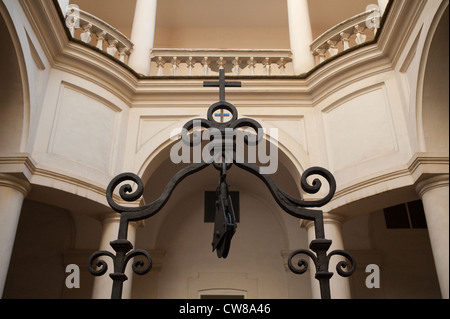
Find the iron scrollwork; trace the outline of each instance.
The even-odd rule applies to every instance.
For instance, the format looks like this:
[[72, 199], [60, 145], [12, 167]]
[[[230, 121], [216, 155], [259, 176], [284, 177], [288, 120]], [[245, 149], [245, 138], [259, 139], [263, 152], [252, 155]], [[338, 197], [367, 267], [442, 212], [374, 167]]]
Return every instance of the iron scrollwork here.
[[[98, 251], [89, 258], [89, 271], [96, 276], [103, 276], [107, 270], [107, 263], [99, 257], [110, 257], [114, 262], [114, 271], [110, 276], [113, 280], [112, 299], [121, 299], [123, 283], [127, 278], [125, 274], [125, 267], [132, 258], [140, 256], [145, 257], [146, 261], [139, 259], [133, 263], [133, 271], [138, 274], [145, 274], [149, 272], [152, 266], [152, 260], [149, 254], [143, 250], [132, 250], [133, 246], [127, 239], [128, 222], [146, 219], [152, 217], [162, 209], [169, 199], [176, 186], [187, 177], [204, 169], [212, 164], [220, 173], [219, 187], [217, 193], [216, 217], [213, 235], [213, 251], [217, 250], [218, 258], [226, 258], [230, 248], [231, 240], [236, 230], [235, 218], [226, 180], [227, 171], [234, 165], [258, 177], [268, 188], [278, 205], [287, 213], [297, 218], [314, 221], [316, 238], [310, 243], [310, 250], [302, 249], [294, 251], [288, 259], [289, 269], [296, 274], [302, 274], [306, 272], [309, 266], [308, 261], [302, 258], [294, 266], [294, 259], [299, 255], [304, 254], [312, 260], [316, 268], [316, 279], [320, 282], [321, 295], [323, 299], [331, 299], [329, 281], [334, 274], [328, 270], [330, 258], [337, 255], [345, 257], [351, 264], [341, 260], [337, 265], [336, 269], [339, 275], [346, 277], [352, 275], [356, 268], [356, 262], [348, 252], [341, 250], [337, 250], [327, 253], [332, 241], [325, 238], [323, 211], [313, 209], [324, 205], [331, 201], [336, 191], [336, 182], [333, 175], [326, 169], [319, 167], [313, 167], [306, 170], [301, 178], [300, 184], [303, 191], [309, 194], [317, 194], [322, 188], [322, 181], [318, 178], [314, 178], [309, 184], [308, 179], [313, 176], [319, 176], [326, 180], [329, 186], [329, 191], [323, 198], [311, 201], [294, 198], [280, 189], [269, 175], [260, 173], [260, 166], [236, 157], [236, 147], [234, 143], [231, 148], [222, 141], [222, 150], [232, 154], [232, 162], [215, 159], [206, 162], [203, 160], [182, 169], [172, 177], [159, 198], [147, 205], [138, 207], [129, 207], [118, 204], [114, 199], [114, 192], [120, 184], [119, 193], [121, 199], [127, 202], [133, 202], [142, 197], [144, 190], [143, 183], [139, 176], [132, 173], [123, 173], [114, 178], [107, 187], [106, 198], [111, 208], [120, 214], [120, 219], [118, 239], [110, 243], [116, 253], [105, 251]], [[205, 82], [203, 86], [220, 86], [220, 101], [212, 105], [208, 110], [207, 119], [195, 119], [186, 123], [182, 132], [182, 141], [191, 147], [196, 145], [195, 132], [189, 134], [197, 122], [204, 129], [214, 128], [226, 143], [226, 131], [245, 127], [249, 127], [257, 132], [255, 144], [262, 140], [262, 127], [256, 120], [245, 118], [239, 120], [237, 110], [235, 106], [225, 101], [225, 86], [240, 87], [240, 82], [225, 82], [224, 70], [220, 70], [220, 82]], [[216, 121], [213, 114], [219, 110], [226, 110], [231, 113], [231, 120], [225, 123]], [[248, 146], [250, 141], [245, 135], [245, 142]], [[97, 269], [92, 267], [96, 259]]]

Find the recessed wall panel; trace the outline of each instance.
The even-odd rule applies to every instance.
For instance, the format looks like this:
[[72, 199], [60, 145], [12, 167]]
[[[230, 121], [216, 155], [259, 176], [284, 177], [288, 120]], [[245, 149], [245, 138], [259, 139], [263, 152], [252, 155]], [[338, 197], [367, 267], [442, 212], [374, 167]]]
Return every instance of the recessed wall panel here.
[[67, 86], [63, 86], [60, 93], [57, 115], [55, 120], [50, 150], [51, 153], [65, 157], [70, 160], [107, 172], [109, 171], [111, 158], [114, 146], [117, 109], [108, 104], [95, 96], [81, 90]]
[[387, 100], [384, 86], [377, 86], [350, 95], [324, 110], [323, 116], [324, 120], [326, 138], [329, 160], [332, 169], [337, 170], [354, 167], [361, 163], [364, 163], [397, 151], [398, 148], [388, 100]]

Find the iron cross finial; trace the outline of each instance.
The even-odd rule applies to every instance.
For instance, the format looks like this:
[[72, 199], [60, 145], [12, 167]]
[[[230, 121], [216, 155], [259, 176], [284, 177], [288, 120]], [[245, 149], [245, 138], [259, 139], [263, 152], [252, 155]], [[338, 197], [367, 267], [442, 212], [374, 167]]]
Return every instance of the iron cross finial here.
[[220, 68], [219, 73], [219, 81], [205, 81], [203, 85], [205, 87], [219, 87], [220, 89], [220, 102], [225, 101], [225, 88], [228, 87], [241, 87], [243, 83], [236, 81], [232, 82], [228, 81], [225, 81], [225, 70]]

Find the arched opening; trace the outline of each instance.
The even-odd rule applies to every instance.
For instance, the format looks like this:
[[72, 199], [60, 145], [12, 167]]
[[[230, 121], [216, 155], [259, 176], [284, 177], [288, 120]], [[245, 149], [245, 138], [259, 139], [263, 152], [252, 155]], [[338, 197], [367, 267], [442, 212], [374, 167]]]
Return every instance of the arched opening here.
[[0, 40], [2, 44], [2, 48], [0, 51], [0, 94], [1, 98], [0, 103], [0, 152], [10, 154], [21, 152], [23, 147], [23, 139], [26, 138], [25, 128], [27, 119], [25, 105], [26, 102], [24, 84], [24, 77], [21, 65], [25, 64], [20, 62], [23, 58], [17, 47], [12, 35], [14, 31], [12, 22], [10, 20], [6, 8], [0, 3]]
[[[310, 298], [310, 279], [309, 275], [297, 276], [286, 270], [286, 252], [308, 246], [306, 230], [300, 228], [299, 220], [285, 213], [276, 203], [265, 184], [255, 176], [233, 165], [228, 172], [227, 181], [231, 191], [238, 192], [240, 217], [231, 245], [230, 252], [227, 259], [218, 259], [211, 245], [214, 227], [213, 223], [205, 222], [205, 192], [214, 192], [218, 185], [220, 173], [211, 165], [201, 171], [189, 176], [176, 187], [168, 202], [160, 212], [145, 222], [145, 227], [138, 229], [136, 243], [136, 247], [146, 248], [152, 256], [161, 256], [154, 262], [157, 266], [147, 276], [134, 278], [132, 298], [201, 298], [201, 291], [214, 289], [222, 291], [237, 290], [249, 298]], [[155, 156], [142, 174], [146, 183], [144, 197], [147, 204], [159, 197], [166, 184], [184, 166], [172, 163], [169, 154], [172, 145], [168, 145]], [[299, 198], [298, 179], [289, 168], [294, 166], [284, 153], [280, 151], [278, 170], [272, 177], [285, 192]], [[229, 278], [243, 278], [230, 282]]]
[[[73, 194], [59, 189], [33, 184], [30, 192], [25, 200], [21, 211], [3, 297], [7, 299], [64, 299], [91, 298], [95, 277], [88, 272], [87, 261], [91, 253], [97, 250], [100, 244], [102, 233], [101, 217], [110, 214], [110, 209], [104, 205], [77, 194]], [[80, 289], [72, 289], [66, 286], [66, 278], [70, 275], [66, 271], [67, 265], [75, 265], [79, 267]]]
[[431, 41], [424, 66], [422, 88], [422, 99], [419, 104], [419, 114], [422, 115], [418, 117], [419, 123], [419, 128], [422, 127], [423, 137], [423, 144], [422, 149], [427, 152], [440, 153], [448, 153], [449, 149], [449, 75], [448, 71], [449, 65], [449, 41], [449, 11], [448, 5], [438, 24]]
[[55, 206], [31, 200], [25, 200], [22, 209], [16, 236], [3, 298], [8, 299], [56, 299], [63, 298], [64, 283], [66, 274], [65, 267], [64, 252], [72, 248], [74, 235], [73, 222], [69, 211]]

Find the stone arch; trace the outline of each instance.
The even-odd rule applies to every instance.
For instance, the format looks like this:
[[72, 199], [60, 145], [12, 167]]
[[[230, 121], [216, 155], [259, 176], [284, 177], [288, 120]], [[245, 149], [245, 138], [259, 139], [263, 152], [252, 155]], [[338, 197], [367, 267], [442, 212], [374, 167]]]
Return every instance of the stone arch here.
[[[145, 186], [144, 189], [144, 202], [149, 203], [155, 200], [160, 196], [167, 184], [174, 175], [189, 164], [173, 164], [170, 159], [170, 150], [176, 142], [169, 140], [158, 147], [147, 159], [137, 174], [141, 177]], [[292, 160], [291, 154], [287, 148], [280, 143], [279, 146], [279, 163], [277, 172], [271, 176], [279, 187], [288, 194], [298, 198], [302, 197], [302, 192], [300, 188], [300, 179], [304, 169], [302, 165], [296, 159]], [[218, 176], [218, 172], [211, 166], [205, 169], [208, 173], [203, 173], [203, 178], [188, 177], [174, 190], [173, 194], [178, 193], [177, 189], [184, 183], [193, 183], [190, 179], [194, 179], [197, 186], [201, 183], [201, 187], [209, 187], [213, 189], [217, 186]], [[267, 191], [265, 200], [278, 207], [281, 214], [285, 214], [277, 205], [263, 182], [256, 178], [255, 183], [261, 184], [261, 190]], [[235, 177], [234, 181], [239, 178], [239, 174], [248, 174], [238, 167], [232, 167], [231, 174]], [[237, 183], [229, 186], [239, 191], [239, 186], [243, 186], [248, 189], [250, 185]], [[202, 174], [203, 170], [193, 175]], [[167, 205], [170, 206], [170, 198]]]
[[448, 72], [443, 71], [449, 68], [448, 62], [449, 48], [448, 44], [449, 32], [449, 12], [448, 1], [437, 13], [427, 36], [419, 72], [419, 76], [417, 112], [417, 122], [421, 151], [433, 153], [448, 153], [449, 147], [449, 93], [448, 89], [449, 83], [449, 79]]
[[[137, 174], [141, 177], [145, 184], [148, 179], [159, 165], [163, 161], [169, 157], [171, 147], [176, 143], [175, 138], [170, 135], [173, 134], [175, 128], [180, 127], [188, 120], [186, 118], [184, 121], [180, 121], [166, 128], [165, 130], [158, 133], [156, 143], [154, 138], [151, 143], [147, 142], [143, 144], [136, 157], [141, 160], [139, 161]], [[280, 161], [289, 171], [297, 182], [298, 186], [302, 172], [308, 168], [310, 163], [308, 163], [309, 159], [308, 154], [300, 144], [282, 130], [280, 130], [277, 138], [278, 144]], [[269, 129], [278, 128], [266, 122], [260, 121], [258, 122], [265, 128]], [[270, 141], [273, 137], [268, 132], [267, 136]], [[293, 154], [293, 148], [298, 152], [297, 156]], [[169, 139], [163, 137], [171, 137], [170, 139]]]
[[[265, 260], [273, 266], [275, 276], [280, 283], [276, 284], [278, 291], [272, 297], [266, 289], [257, 296], [268, 298], [281, 295], [287, 297], [291, 294], [285, 271], [285, 252], [308, 246], [306, 231], [300, 228], [299, 220], [285, 213], [276, 203], [265, 184], [255, 176], [235, 166], [231, 168], [227, 179], [231, 191], [240, 191], [242, 224], [238, 224], [238, 230], [232, 242], [230, 253], [234, 251], [237, 256], [234, 262], [229, 258], [222, 263], [211, 250], [212, 224], [205, 224], [203, 220], [204, 190], [215, 191], [219, 178], [219, 172], [211, 165], [205, 169], [186, 178], [176, 187], [167, 203], [161, 211], [147, 221], [145, 227], [138, 229], [136, 247], [144, 247], [150, 251], [164, 251], [165, 255], [159, 278], [160, 285], [152, 284], [152, 289], [159, 286], [165, 291], [148, 292], [149, 295], [167, 298], [187, 298], [181, 293], [169, 296], [171, 284], [164, 280], [172, 280], [164, 274], [168, 267], [189, 283], [192, 278], [205, 275], [214, 277], [214, 274], [206, 274], [201, 264], [194, 267], [195, 260], [186, 261], [185, 251], [188, 248], [209, 262], [215, 265], [217, 278], [217, 287], [221, 289], [222, 278], [227, 277], [228, 270], [246, 275], [255, 272], [257, 261], [251, 262], [247, 257], [252, 254], [254, 258], [265, 255], [267, 250], [271, 258]], [[157, 199], [170, 179], [182, 168], [183, 164], [174, 165], [170, 159], [170, 150], [175, 142], [167, 141], [148, 157], [145, 165], [139, 171], [145, 186], [144, 200], [147, 204]], [[284, 191], [298, 198], [301, 196], [299, 190], [301, 172], [297, 170], [300, 164], [291, 162], [289, 154], [284, 152], [281, 145], [279, 152], [279, 169], [273, 178]], [[183, 265], [175, 263], [179, 257], [194, 268], [198, 266], [203, 269], [197, 273], [185, 273]], [[303, 282], [310, 280], [306, 275], [295, 279]], [[182, 249], [177, 249], [178, 245], [189, 245]], [[252, 227], [253, 221], [257, 221], [258, 227]], [[221, 275], [217, 274], [218, 266], [221, 270]], [[249, 246], [248, 242], [253, 242], [253, 246]], [[243, 253], [239, 247], [248, 252]], [[266, 269], [266, 275], [271, 272]], [[194, 241], [190, 244], [185, 242]]]
[[0, 51], [0, 69], [2, 73], [0, 80], [0, 109], [1, 113], [0, 122], [0, 151], [11, 154], [25, 151], [26, 142], [28, 137], [29, 117], [29, 100], [27, 75], [24, 58], [19, 39], [13, 23], [5, 6], [2, 2], [0, 5], [0, 43], [2, 43], [2, 48]]
[[7, 299], [31, 299], [35, 298], [52, 299], [63, 297], [65, 274], [65, 267], [64, 252], [73, 248], [74, 223], [69, 212], [59, 207], [27, 199], [23, 205], [14, 244], [14, 248], [11, 259], [3, 297]]

